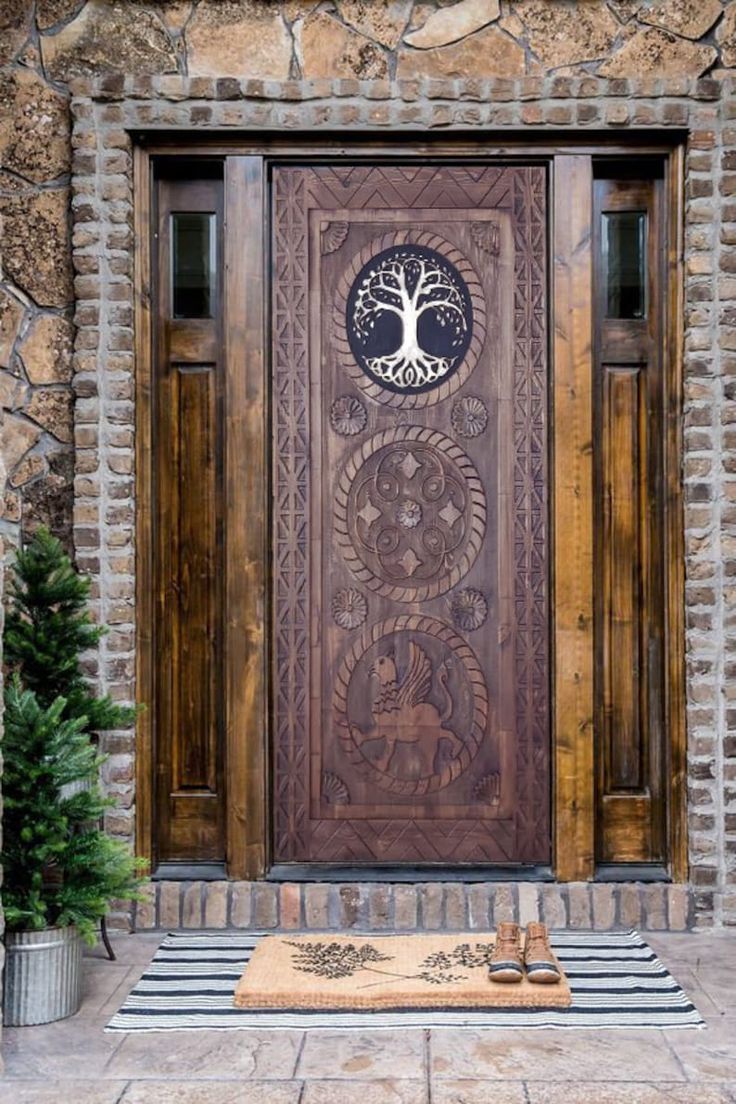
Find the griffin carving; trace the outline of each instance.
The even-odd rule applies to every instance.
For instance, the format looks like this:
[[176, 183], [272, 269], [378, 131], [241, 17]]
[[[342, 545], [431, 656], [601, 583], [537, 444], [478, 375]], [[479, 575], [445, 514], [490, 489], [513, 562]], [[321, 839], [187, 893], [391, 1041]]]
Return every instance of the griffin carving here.
[[409, 664], [400, 682], [393, 654], [379, 656], [370, 669], [370, 677], [377, 679], [378, 684], [371, 711], [375, 725], [364, 734], [351, 725], [351, 732], [358, 746], [373, 740], [384, 740], [384, 748], [375, 765], [382, 772], [388, 771], [397, 743], [413, 745], [421, 756], [423, 777], [433, 774], [440, 743], [443, 739], [449, 742], [453, 759], [461, 753], [463, 744], [456, 734], [445, 726], [453, 711], [453, 702], [447, 686], [447, 670], [444, 661], [438, 666], [437, 679], [445, 698], [445, 707], [441, 714], [434, 704], [427, 700], [432, 688], [434, 674], [431, 662], [421, 647], [412, 640], [409, 644]]

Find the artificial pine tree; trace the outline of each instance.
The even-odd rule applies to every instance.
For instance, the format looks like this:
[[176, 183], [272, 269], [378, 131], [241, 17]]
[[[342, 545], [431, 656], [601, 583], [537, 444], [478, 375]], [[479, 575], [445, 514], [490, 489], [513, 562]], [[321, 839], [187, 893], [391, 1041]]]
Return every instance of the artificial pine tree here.
[[91, 582], [75, 570], [61, 543], [44, 528], [39, 528], [25, 549], [17, 552], [9, 588], [10, 604], [4, 636], [5, 661], [10, 670], [20, 673], [23, 685], [35, 693], [40, 704], [48, 706], [59, 697], [66, 699], [64, 718], [86, 717], [89, 731], [95, 732], [131, 725], [136, 710], [117, 705], [109, 696], [99, 698], [93, 695], [82, 674], [80, 663], [81, 653], [96, 646], [106, 629], [92, 623], [87, 607]]
[[88, 612], [89, 581], [77, 573], [58, 540], [40, 528], [25, 549], [18, 552], [9, 588], [10, 600], [4, 635], [4, 655], [11, 676], [6, 684], [3, 794], [4, 810], [2, 865], [4, 869], [3, 901], [8, 929], [22, 930], [75, 924], [90, 942], [112, 899], [137, 898], [142, 867], [124, 843], [112, 839], [99, 827], [104, 811], [116, 803], [101, 794], [98, 769], [103, 761], [92, 741], [93, 732], [130, 725], [136, 710], [118, 705], [108, 697], [96, 698], [82, 676], [80, 653], [95, 647], [106, 630], [93, 624]]
[[113, 803], [102, 795], [97, 780], [100, 761], [86, 728], [86, 717], [66, 717], [66, 701], [60, 696], [49, 705], [41, 705], [33, 691], [23, 689], [17, 674], [8, 681], [5, 692], [4, 776], [3, 781], [4, 810], [2, 864], [4, 873], [3, 902], [8, 930], [35, 930], [50, 926], [75, 924], [90, 943], [94, 940], [95, 929], [113, 899], [138, 897], [141, 865], [122, 842], [112, 840], [99, 827], [100, 816]]

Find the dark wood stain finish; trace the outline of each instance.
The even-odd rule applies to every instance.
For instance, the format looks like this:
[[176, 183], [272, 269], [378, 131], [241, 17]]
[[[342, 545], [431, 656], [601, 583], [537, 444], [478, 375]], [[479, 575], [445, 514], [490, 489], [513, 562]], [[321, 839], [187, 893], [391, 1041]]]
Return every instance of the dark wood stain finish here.
[[156, 341], [157, 355], [154, 395], [156, 433], [153, 445], [153, 468], [155, 476], [154, 541], [156, 684], [155, 691], [156, 777], [156, 861], [225, 861], [223, 770], [222, 585], [223, 506], [222, 359], [221, 288], [217, 289], [212, 319], [174, 319], [171, 310], [171, 217], [174, 212], [213, 212], [216, 216], [218, 258], [222, 247], [222, 180], [161, 178], [157, 184], [158, 228]]
[[553, 404], [554, 436], [553, 488], [554, 576], [553, 620], [554, 625], [555, 835], [555, 873], [560, 880], [581, 881], [593, 877], [595, 797], [594, 766], [593, 576], [592, 313], [591, 290], [593, 269], [591, 232], [592, 184], [591, 157], [572, 154], [555, 158], [553, 183], [554, 195], [554, 371]]
[[[136, 147], [136, 695], [147, 707], [137, 725], [136, 847], [154, 863], [226, 863], [231, 877], [259, 877], [274, 860], [280, 869], [332, 869], [497, 863], [499, 872], [521, 862], [549, 863], [562, 881], [594, 877], [595, 863], [667, 865], [678, 881], [686, 877], [681, 413], [682, 277], [681, 246], [682, 150], [651, 146], [640, 151], [647, 163], [665, 165], [662, 180], [596, 179], [628, 153], [624, 146], [536, 145], [551, 174], [555, 378], [546, 377], [544, 169], [488, 164], [489, 155], [522, 161], [530, 145], [418, 142], [407, 147], [405, 168], [386, 163], [383, 145], [335, 142], [335, 168], [287, 166], [289, 157], [328, 153], [328, 147], [273, 138], [261, 144]], [[485, 313], [483, 348], [471, 372], [436, 402], [379, 401], [349, 358], [334, 307], [350, 261], [377, 238], [407, 232], [440, 236], [475, 272]], [[387, 450], [429, 453], [464, 483], [462, 575], [434, 592], [432, 579], [402, 595], [381, 583], [382, 558], [357, 547], [360, 473], [374, 481]], [[650, 301], [661, 305], [645, 324], [602, 321], [599, 222], [602, 208], [650, 211]], [[220, 250], [218, 312], [212, 321], [168, 318], [168, 211], [217, 210]], [[554, 744], [554, 856], [550, 856], [550, 728]], [[404, 546], [421, 555], [418, 527], [403, 526]], [[550, 392], [552, 462], [547, 480], [546, 403]], [[476, 552], [471, 519], [483, 507], [486, 519]], [[458, 398], [479, 399], [488, 418], [476, 404], [452, 414]], [[552, 615], [548, 609], [547, 561], [553, 585]], [[420, 721], [422, 741], [403, 738]], [[552, 719], [546, 696], [552, 671]]]
[[232, 878], [253, 878], [263, 874], [266, 865], [267, 751], [268, 711], [266, 682], [267, 496], [267, 412], [265, 369], [266, 350], [264, 280], [266, 225], [264, 167], [262, 157], [231, 157], [226, 162], [225, 259], [226, 284], [224, 296], [226, 383], [225, 446], [225, 504], [226, 526], [224, 647], [227, 785], [227, 868]]
[[[546, 259], [545, 176], [544, 168], [396, 166], [276, 167], [273, 176], [273, 276], [274, 514], [273, 521], [274, 857], [277, 862], [547, 863], [550, 859], [550, 741], [548, 697]], [[397, 250], [435, 266], [427, 280], [443, 284], [442, 265], [463, 277], [473, 312], [472, 338], [456, 371], [437, 369], [444, 338], [419, 330], [419, 346], [434, 344], [434, 361], [411, 362], [424, 375], [441, 372], [432, 390], [383, 386], [355, 360], [355, 288], [388, 254], [385, 282]], [[388, 356], [375, 355], [376, 371], [398, 372]]]
[[[664, 463], [663, 293], [664, 228], [662, 179], [622, 180], [595, 180], [594, 227], [596, 246], [595, 306], [597, 343], [594, 370], [595, 441], [596, 717], [598, 758], [597, 855], [598, 862], [663, 862], [667, 859], [665, 774], [667, 758], [665, 669], [666, 587]], [[606, 318], [606, 277], [601, 237], [604, 213], [641, 212], [646, 214], [647, 305], [645, 318]]]

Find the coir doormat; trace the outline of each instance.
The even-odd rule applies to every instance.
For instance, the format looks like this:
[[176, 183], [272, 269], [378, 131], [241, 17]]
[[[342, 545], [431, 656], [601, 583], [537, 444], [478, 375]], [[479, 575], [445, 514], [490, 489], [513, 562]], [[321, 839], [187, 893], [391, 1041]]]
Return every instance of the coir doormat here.
[[[193, 931], [168, 934], [143, 974], [107, 1027], [108, 1032], [144, 1032], [213, 1029], [324, 1029], [347, 1030], [460, 1027], [477, 1028], [675, 1029], [704, 1027], [704, 1022], [688, 996], [637, 931], [606, 933], [564, 931], [551, 933], [551, 944], [565, 972], [572, 995], [570, 1007], [557, 1009], [513, 1008], [472, 1010], [342, 1011], [258, 1011], [234, 1007], [234, 989], [261, 938], [259, 933], [236, 931]], [[477, 938], [474, 933], [461, 937], [464, 943]]]
[[548, 985], [531, 983], [525, 975], [521, 982], [508, 984], [492, 983], [487, 975], [496, 935], [483, 933], [468, 935], [425, 933], [409, 933], [400, 935], [267, 936], [258, 944], [235, 988], [234, 1004], [239, 1008], [297, 1010], [381, 1010], [524, 1007], [568, 1007], [571, 1002], [570, 990], [562, 969], [559, 983]]

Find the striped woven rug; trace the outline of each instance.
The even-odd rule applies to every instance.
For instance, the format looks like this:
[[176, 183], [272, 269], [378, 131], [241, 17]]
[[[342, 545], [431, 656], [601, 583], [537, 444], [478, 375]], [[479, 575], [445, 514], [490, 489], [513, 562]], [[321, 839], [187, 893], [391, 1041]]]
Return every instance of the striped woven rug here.
[[684, 991], [637, 932], [599, 933], [568, 931], [551, 933], [551, 943], [569, 979], [573, 1000], [569, 1009], [518, 1009], [374, 1012], [263, 1012], [233, 1008], [233, 992], [260, 934], [236, 932], [172, 933], [166, 936], [145, 973], [107, 1026], [106, 1031], [167, 1031], [187, 1029], [310, 1028], [362, 1029], [407, 1027], [584, 1028], [655, 1028], [704, 1027], [704, 1021]]

